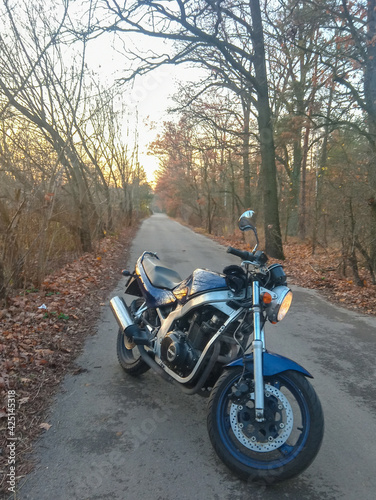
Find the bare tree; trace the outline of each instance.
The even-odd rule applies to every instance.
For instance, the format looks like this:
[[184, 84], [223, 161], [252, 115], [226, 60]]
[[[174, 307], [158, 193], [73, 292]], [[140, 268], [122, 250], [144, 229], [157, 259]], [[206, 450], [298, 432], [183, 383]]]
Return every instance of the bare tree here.
[[[105, 111], [113, 102], [114, 92], [103, 92], [99, 84], [93, 85], [93, 77], [86, 64], [87, 40], [86, 34], [77, 41], [77, 29], [68, 13], [69, 3], [63, 0], [60, 9], [55, 5], [3, 0], [0, 9], [4, 25], [0, 38], [0, 221], [3, 237], [0, 241], [0, 256], [4, 277], [1, 288], [11, 283], [15, 286], [35, 269], [34, 278], [39, 284], [43, 279], [49, 257], [60, 247], [64, 234], [72, 240], [66, 247], [83, 251], [92, 251], [95, 236], [113, 228], [113, 205], [117, 203], [119, 189], [127, 190], [132, 168], [120, 136], [114, 143], [113, 116]], [[92, 13], [90, 1], [88, 10], [81, 20], [81, 31], [90, 31]], [[122, 168], [123, 182], [118, 187], [116, 167]], [[111, 168], [106, 164], [111, 159]]]
[[104, 0], [105, 4], [114, 17], [112, 23], [101, 28], [119, 32], [141, 34], [151, 37], [169, 40], [175, 43], [175, 52], [166, 56], [156, 54], [152, 57], [138, 55], [139, 65], [124, 80], [128, 80], [138, 74], [142, 74], [164, 63], [178, 64], [189, 60], [193, 61], [200, 50], [211, 53], [216, 65], [224, 75], [228, 70], [227, 80], [242, 81], [246, 82], [246, 90], [253, 99], [257, 114], [262, 166], [261, 171], [262, 181], [264, 226], [267, 252], [276, 258], [283, 258], [283, 253], [279, 218], [275, 159], [274, 154], [273, 125], [269, 103], [262, 21], [259, 1], [240, 2], [231, 6], [226, 2], [219, 2], [212, 0], [202, 0], [195, 2], [172, 1], [167, 4], [156, 1], [143, 1], [120, 4], [115, 0]]

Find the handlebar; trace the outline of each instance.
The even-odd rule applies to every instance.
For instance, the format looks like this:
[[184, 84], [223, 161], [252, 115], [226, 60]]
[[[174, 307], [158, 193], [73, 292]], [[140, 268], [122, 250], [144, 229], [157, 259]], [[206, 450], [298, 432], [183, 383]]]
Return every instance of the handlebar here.
[[227, 253], [233, 254], [234, 255], [240, 258], [244, 261], [248, 261], [258, 265], [261, 266], [265, 265], [268, 260], [268, 259], [267, 255], [263, 252], [262, 251], [258, 251], [255, 253], [241, 250], [234, 248], [230, 246], [230, 247], [227, 248]]
[[240, 250], [229, 246], [227, 249], [227, 253], [233, 254], [234, 255], [240, 258], [244, 261], [248, 261], [253, 262], [255, 259], [254, 254], [251, 252]]

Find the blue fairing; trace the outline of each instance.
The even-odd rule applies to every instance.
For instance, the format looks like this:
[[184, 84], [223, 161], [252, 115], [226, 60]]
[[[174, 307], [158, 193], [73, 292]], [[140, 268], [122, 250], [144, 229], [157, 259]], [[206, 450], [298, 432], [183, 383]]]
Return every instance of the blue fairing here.
[[[285, 371], [290, 370], [299, 372], [310, 378], [314, 378], [311, 374], [301, 366], [292, 360], [283, 356], [273, 353], [267, 352], [263, 352], [263, 375], [267, 377], [272, 376]], [[248, 369], [253, 370], [253, 354], [245, 355], [245, 363]], [[244, 358], [240, 358], [227, 365], [228, 367], [237, 366], [244, 366]]]

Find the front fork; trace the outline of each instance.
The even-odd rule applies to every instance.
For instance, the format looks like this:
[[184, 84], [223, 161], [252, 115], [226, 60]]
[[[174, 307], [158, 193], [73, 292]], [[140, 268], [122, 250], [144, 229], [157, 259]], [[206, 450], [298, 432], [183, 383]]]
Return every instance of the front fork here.
[[261, 327], [261, 316], [260, 293], [260, 285], [258, 281], [253, 281], [252, 285], [253, 301], [253, 314], [254, 338], [252, 346], [254, 365], [254, 392], [255, 414], [256, 420], [260, 422], [264, 420], [264, 391], [263, 368], [263, 352], [265, 348], [264, 333]]

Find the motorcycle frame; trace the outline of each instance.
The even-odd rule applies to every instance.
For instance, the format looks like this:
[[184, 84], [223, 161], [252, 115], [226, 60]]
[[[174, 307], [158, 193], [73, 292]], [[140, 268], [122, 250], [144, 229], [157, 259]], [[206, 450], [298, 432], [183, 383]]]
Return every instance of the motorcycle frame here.
[[[161, 312], [157, 309], [161, 322], [161, 326], [157, 335], [157, 344], [156, 361], [165, 371], [179, 382], [184, 384], [189, 382], [193, 379], [206, 355], [210, 348], [226, 329], [228, 325], [237, 320], [240, 315], [248, 308], [241, 307], [235, 310], [228, 306], [226, 302], [234, 298], [233, 292], [210, 292], [191, 299], [188, 303], [172, 312], [168, 315], [166, 319], [161, 318]], [[210, 339], [190, 375], [186, 377], [181, 377], [172, 370], [167, 367], [160, 358], [160, 349], [161, 341], [170, 330], [174, 322], [187, 314], [192, 310], [203, 305], [212, 306], [228, 315], [227, 320]], [[253, 304], [251, 309], [253, 313], [253, 334], [254, 338], [252, 343], [253, 361], [254, 388], [255, 396], [255, 417], [258, 422], [264, 420], [264, 393], [263, 360], [262, 356], [265, 349], [265, 340], [264, 331], [261, 327], [260, 285], [258, 281], [252, 281], [252, 298]]]
[[[167, 373], [179, 383], [184, 384], [191, 382], [197, 373], [210, 348], [232, 322], [237, 320], [246, 309], [251, 310], [253, 315], [253, 340], [251, 346], [251, 350], [253, 354], [253, 367], [256, 419], [262, 421], [264, 417], [264, 390], [263, 367], [263, 353], [266, 349], [264, 331], [261, 325], [262, 308], [260, 302], [260, 293], [264, 290], [257, 279], [253, 276], [251, 288], [247, 286], [242, 295], [236, 295], [228, 289], [203, 293], [195, 297], [190, 298], [186, 303], [177, 305], [176, 309], [165, 316], [161, 307], [155, 307], [159, 303], [163, 306], [169, 304], [173, 295], [171, 291], [155, 288], [150, 282], [142, 265], [144, 257], [148, 255], [157, 256], [149, 252], [144, 252], [136, 264], [135, 274], [146, 303], [136, 312], [136, 316], [140, 317], [145, 308], [154, 306], [159, 317], [161, 323], [154, 342], [153, 350], [155, 362]], [[186, 315], [191, 311], [203, 305], [214, 307], [228, 316], [226, 321], [210, 339], [201, 354], [194, 368], [188, 376], [182, 377], [165, 365], [161, 358], [161, 342], [172, 328], [175, 322]], [[252, 289], [252, 307], [241, 307], [234, 309], [226, 304], [233, 299], [238, 300], [248, 296]], [[248, 274], [250, 262], [244, 262]]]
[[[161, 313], [159, 309], [156, 310], [161, 320], [161, 325], [156, 337], [155, 348], [154, 347], [155, 360], [164, 370], [176, 380], [183, 384], [189, 383], [195, 376], [210, 348], [226, 329], [228, 325], [237, 319], [243, 312], [242, 308], [235, 310], [225, 304], [234, 296], [225, 292], [212, 292], [200, 295], [199, 297], [193, 298], [184, 305], [178, 307], [165, 318], [161, 317]], [[224, 312], [228, 317], [225, 322], [209, 340], [201, 354], [192, 372], [187, 377], [182, 377], [166, 366], [160, 358], [161, 343], [163, 339], [171, 329], [174, 322], [185, 316], [187, 313], [203, 305], [208, 306], [212, 306], [220, 311]]]

